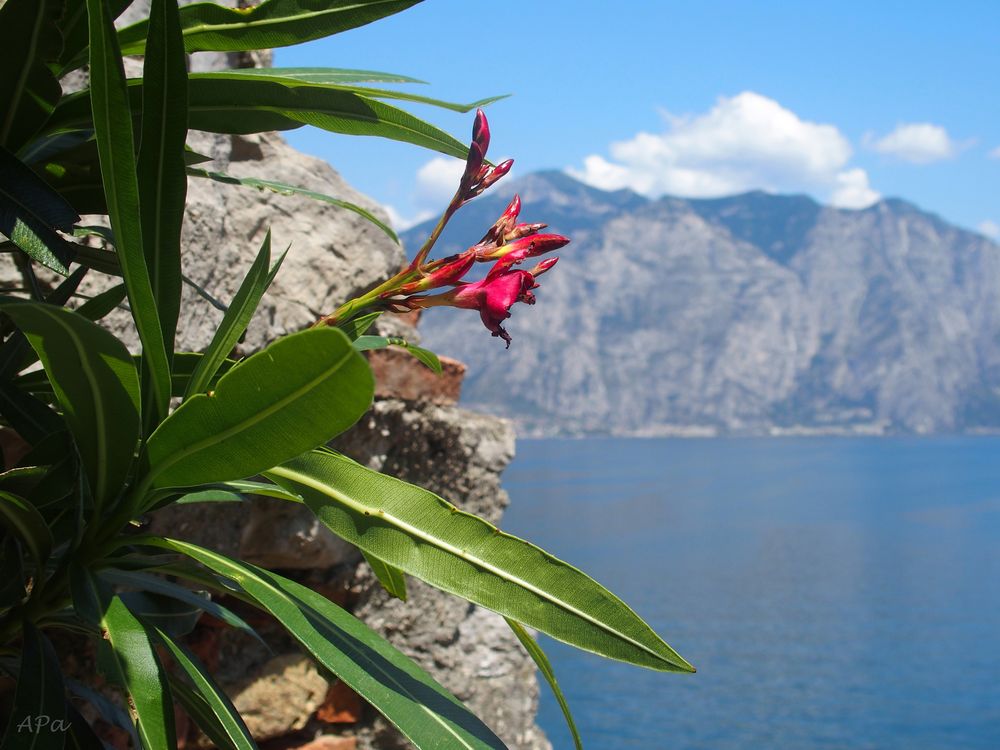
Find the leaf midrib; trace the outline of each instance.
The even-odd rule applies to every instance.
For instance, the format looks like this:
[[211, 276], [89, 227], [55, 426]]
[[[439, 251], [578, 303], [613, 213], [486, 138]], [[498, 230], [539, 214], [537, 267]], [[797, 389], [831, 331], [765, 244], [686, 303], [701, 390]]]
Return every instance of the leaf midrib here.
[[508, 573], [486, 561], [427, 533], [422, 530], [383, 510], [365, 505], [310, 476], [282, 466], [270, 469], [267, 473], [283, 476], [310, 487], [358, 512], [382, 518], [415, 537], [458, 557], [507, 581], [528, 590], [558, 607], [588, 622], [602, 630], [635, 646], [658, 660], [676, 667], [680, 666], [666, 659], [660, 654], [629, 636], [618, 631], [569, 603], [561, 600], [544, 590], [518, 576]]
[[[155, 478], [179, 462], [246, 429], [250, 428], [282, 409], [289, 403], [317, 387], [325, 380], [338, 371], [355, 353], [349, 348], [334, 364], [303, 385], [247, 419], [241, 421], [222, 431], [192, 444], [188, 448], [173, 454], [169, 460], [150, 470], [145, 483], [151, 484]], [[218, 397], [199, 394], [204, 400]], [[156, 433], [150, 439], [150, 443], [156, 437]], [[175, 413], [180, 413], [183, 405]], [[163, 425], [170, 424], [168, 419]], [[192, 399], [191, 403], [199, 403]]]
[[[184, 37], [200, 33], [213, 33], [221, 31], [240, 30], [246, 30], [254, 27], [270, 25], [282, 25], [324, 16], [368, 7], [377, 3], [367, 2], [339, 8], [300, 13], [290, 17], [287, 16], [221, 24], [202, 24], [185, 28], [183, 32]], [[378, 4], [383, 4], [389, 2], [399, 2], [399, 0], [378, 0]]]

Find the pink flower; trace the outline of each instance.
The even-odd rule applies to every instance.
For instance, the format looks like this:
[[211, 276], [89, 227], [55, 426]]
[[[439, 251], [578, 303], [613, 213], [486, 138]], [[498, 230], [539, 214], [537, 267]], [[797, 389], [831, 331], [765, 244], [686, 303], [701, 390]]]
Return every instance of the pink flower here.
[[480, 281], [461, 286], [452, 292], [452, 306], [478, 310], [483, 323], [494, 337], [501, 337], [510, 347], [511, 337], [500, 323], [511, 316], [510, 307], [517, 302], [535, 303], [535, 296], [530, 290], [537, 286], [533, 275], [526, 271], [515, 270], [488, 277]]

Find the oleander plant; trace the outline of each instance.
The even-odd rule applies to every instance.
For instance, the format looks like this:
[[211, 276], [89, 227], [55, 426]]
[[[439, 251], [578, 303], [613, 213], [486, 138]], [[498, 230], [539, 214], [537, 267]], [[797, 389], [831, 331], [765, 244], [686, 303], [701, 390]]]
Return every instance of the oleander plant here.
[[[188, 55], [196, 51], [243, 52], [286, 46], [346, 31], [409, 8], [415, 0], [266, 0], [251, 8], [152, 0], [147, 19], [119, 29], [114, 22], [132, 0], [0, 0], [0, 249], [26, 282], [0, 293], [0, 415], [9, 440], [17, 440], [22, 457], [0, 474], [0, 669], [17, 683], [2, 748], [101, 748], [101, 742], [78, 710], [83, 699], [100, 711], [110, 704], [63, 675], [52, 639], [60, 630], [94, 640], [100, 672], [128, 712], [134, 748], [176, 748], [175, 705], [181, 707], [217, 747], [244, 750], [256, 744], [232, 703], [184, 641], [201, 612], [254, 635], [251, 625], [222, 603], [237, 599], [274, 617], [315, 661], [381, 712], [417, 748], [503, 748], [503, 741], [432, 677], [348, 612], [315, 591], [276, 573], [185, 541], [146, 532], [141, 518], [170, 504], [242, 499], [259, 494], [307, 506], [326, 527], [359, 549], [389, 593], [406, 598], [405, 573], [504, 616], [553, 689], [581, 746], [550, 665], [529, 628], [595, 654], [668, 673], [693, 669], [622, 601], [576, 568], [417, 487], [362, 466], [325, 446], [370, 409], [374, 381], [363, 350], [402, 345], [432, 368], [441, 366], [431, 352], [366, 332], [381, 313], [447, 305], [478, 311], [488, 331], [510, 344], [503, 322], [516, 302], [532, 303], [538, 277], [556, 263], [548, 257], [526, 271], [520, 264], [565, 245], [568, 239], [518, 221], [518, 198], [464, 253], [431, 260], [433, 244], [452, 215], [510, 170], [486, 160], [490, 127], [479, 109], [468, 146], [396, 105], [417, 102], [468, 112], [485, 103], [453, 104], [372, 85], [412, 81], [404, 76], [347, 69], [263, 68], [189, 74]], [[188, 130], [240, 134], [297, 128], [307, 123], [338, 134], [396, 139], [461, 159], [467, 164], [454, 196], [425, 244], [395, 277], [243, 360], [230, 357], [285, 256], [272, 260], [268, 235], [205, 352], [178, 351], [175, 344], [183, 278], [181, 234], [188, 179], [210, 179], [307, 195], [358, 212], [392, 235], [392, 230], [360, 207], [290, 185], [236, 178], [200, 168], [208, 159], [186, 145]], [[115, 309], [128, 309], [140, 347], [135, 355], [100, 322]], [[87, 274], [115, 277], [102, 293], [85, 297], [79, 286]], [[126, 78], [124, 62], [142, 56], [142, 77]], [[476, 263], [492, 264], [478, 280], [467, 280]], [[73, 75], [85, 87], [62, 90]]]

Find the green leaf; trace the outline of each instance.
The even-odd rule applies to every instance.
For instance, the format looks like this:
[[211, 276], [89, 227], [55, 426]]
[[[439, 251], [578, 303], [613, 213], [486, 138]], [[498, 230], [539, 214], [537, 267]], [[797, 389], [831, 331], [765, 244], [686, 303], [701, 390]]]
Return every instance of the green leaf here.
[[[383, 137], [420, 146], [462, 159], [466, 158], [469, 147], [442, 130], [394, 106], [346, 90], [296, 81], [255, 77], [229, 77], [221, 73], [202, 73], [189, 78], [189, 125], [192, 129], [231, 134], [244, 134], [275, 130], [290, 130], [309, 124], [335, 133]], [[46, 127], [52, 133], [87, 127], [90, 121], [87, 90], [63, 99]], [[133, 117], [141, 114], [142, 79], [132, 79], [128, 85]]]
[[74, 223], [80, 218], [75, 211], [66, 201], [31, 170], [5, 149], [0, 148], [0, 231], [33, 259], [61, 275], [68, 275], [68, 265], [75, 258], [76, 246], [59, 235], [56, 230], [71, 231]]
[[184, 394], [185, 400], [206, 390], [217, 369], [233, 349], [245, 331], [262, 298], [285, 258], [284, 253], [271, 269], [270, 262], [271, 237], [269, 229], [257, 256], [225, 314], [212, 340], [191, 376]]
[[335, 70], [332, 75], [324, 75], [319, 68], [307, 69], [310, 73], [302, 74], [300, 68], [286, 69], [292, 71], [287, 75], [284, 68], [241, 68], [214, 72], [206, 74], [195, 74], [195, 78], [203, 75], [215, 78], [247, 78], [268, 79], [280, 82], [298, 82], [325, 86], [329, 88], [352, 92], [372, 99], [392, 99], [430, 105], [461, 113], [466, 113], [478, 107], [482, 107], [508, 97], [509, 95], [493, 96], [465, 104], [445, 101], [400, 91], [357, 86], [336, 80], [339, 76]]
[[145, 537], [140, 542], [180, 552], [236, 582], [260, 607], [274, 616], [315, 659], [376, 708], [419, 748], [504, 748], [502, 742], [463, 705], [416, 665], [357, 619], [316, 592], [278, 575], [179, 540]]
[[18, 433], [22, 437], [30, 444], [34, 444], [50, 435], [66, 428], [64, 421], [45, 403], [32, 395], [22, 390], [12, 383], [0, 381], [0, 413]]
[[[78, 65], [86, 63], [86, 57], [80, 58], [81, 53], [86, 50], [88, 43], [88, 24], [86, 0], [66, 0], [66, 10], [59, 22], [59, 27], [63, 40], [63, 49], [58, 62], [64, 66], [72, 60], [77, 59], [79, 63], [69, 68], [64, 68], [59, 75], [64, 75]], [[134, 0], [108, 0], [112, 19], [117, 18]]]
[[222, 729], [229, 743], [239, 750], [255, 750], [256, 745], [248, 729], [235, 706], [214, 681], [204, 667], [190, 651], [180, 643], [172, 639], [168, 633], [158, 628], [155, 631], [157, 638], [192, 682], [194, 689], [207, 704], [215, 718], [218, 726]]
[[0, 309], [15, 321], [39, 356], [78, 448], [96, 503], [102, 504], [113, 499], [121, 489], [131, 465], [138, 436], [138, 379], [130, 356], [122, 343], [102, 328], [69, 310], [44, 304], [25, 302], [0, 305]]
[[213, 395], [199, 394], [187, 400], [163, 422], [148, 442], [150, 473], [144, 481], [146, 487], [187, 486], [249, 477], [326, 441], [351, 426], [370, 407], [374, 383], [368, 365], [339, 330], [328, 328], [313, 328], [281, 338], [240, 364], [220, 379]]
[[249, 177], [238, 177], [222, 173], [193, 168], [187, 168], [188, 175], [211, 179], [219, 182], [257, 188], [261, 190], [265, 189], [281, 195], [300, 195], [354, 212], [377, 226], [398, 244], [399, 240], [395, 232], [387, 225], [366, 209], [355, 204], [304, 188], [294, 186], [279, 182]]
[[99, 661], [107, 678], [123, 687], [128, 692], [130, 710], [143, 747], [161, 750], [176, 750], [176, 740], [171, 697], [166, 674], [156, 654], [149, 634], [118, 596], [109, 597], [107, 590], [85, 567], [78, 565], [70, 567], [70, 583], [74, 607], [80, 618], [100, 628]]
[[536, 641], [521, 624], [509, 618], [504, 618], [511, 629], [534, 662], [549, 685], [559, 704], [573, 739], [576, 750], [583, 750], [583, 745], [576, 725], [564, 695], [559, 685], [549, 659]]
[[67, 701], [58, 659], [51, 645], [42, 633], [26, 620], [23, 624], [23, 648], [13, 708], [2, 743], [3, 750], [60, 750], [64, 745], [63, 732], [52, 730], [52, 722], [60, 722], [56, 726], [61, 727], [67, 716]]
[[14, 532], [24, 543], [39, 567], [49, 558], [53, 544], [53, 539], [47, 523], [35, 507], [24, 499], [9, 492], [0, 491], [0, 522]]
[[[176, 0], [151, 0], [143, 73], [143, 95], [140, 145], [137, 166], [143, 249], [168, 364], [172, 356], [181, 298], [181, 235], [187, 189], [185, 142], [187, 134], [187, 60], [183, 44]], [[146, 398], [143, 405], [144, 434], [148, 434], [166, 414], [167, 403]], [[144, 394], [156, 394], [156, 389], [145, 385]], [[143, 377], [149, 377], [149, 370], [144, 370]]]
[[241, 494], [231, 491], [220, 489], [205, 489], [197, 491], [186, 493], [172, 502], [179, 505], [188, 504], [211, 503], [230, 502], [243, 502], [244, 498]]
[[129, 694], [137, 730], [144, 747], [171, 750], [176, 748], [173, 707], [166, 674], [156, 654], [149, 633], [116, 595], [104, 611], [101, 623], [104, 638], [102, 645], [107, 643], [116, 673], [113, 677]]
[[405, 577], [402, 571], [397, 568], [386, 563], [377, 557], [370, 553], [362, 551], [363, 556], [382, 586], [390, 595], [403, 601], [407, 601], [407, 593]]
[[100, 320], [120, 305], [126, 297], [126, 290], [124, 284], [118, 284], [86, 301], [76, 309], [77, 314], [93, 321]]
[[[212, 3], [201, 3], [185, 6], [180, 13], [186, 52], [205, 51], [247, 51], [293, 45], [339, 33], [399, 12], [415, 4], [420, 0], [327, 0], [323, 3], [312, 0], [270, 0], [252, 8], [228, 9]], [[124, 54], [142, 54], [146, 22], [141, 22], [120, 31], [120, 39]]]
[[3, 74], [0, 78], [0, 102], [4, 102], [0, 117], [0, 145], [15, 152], [38, 131], [48, 118], [62, 93], [59, 83], [45, 63], [58, 57], [61, 45], [56, 22], [62, 10], [62, 0], [7, 0], [0, 8], [0, 44], [4, 59]]
[[268, 478], [297, 493], [327, 527], [352, 544], [433, 585], [537, 629], [578, 648], [656, 670], [689, 672], [693, 669], [621, 600], [577, 569], [557, 559], [532, 544], [502, 532], [476, 516], [462, 512], [431, 492], [368, 469], [340, 455], [312, 451], [264, 473]]
[[282, 68], [250, 68], [240, 69], [245, 75], [267, 77], [279, 76], [313, 84], [339, 84], [372, 82], [405, 84], [409, 83], [422, 84], [427, 82], [414, 78], [399, 74], [365, 70], [319, 67], [284, 67]]
[[206, 599], [204, 595], [158, 576], [142, 572], [109, 568], [100, 571], [99, 576], [110, 583], [173, 598], [191, 605], [207, 613], [228, 625], [242, 631], [260, 642], [264, 643], [257, 632], [244, 620], [227, 608], [210, 599]]
[[172, 693], [183, 709], [214, 746], [223, 750], [237, 750], [236, 746], [232, 744], [224, 728], [210, 705], [197, 691], [190, 687], [178, 677], [170, 674], [170, 683]]
[[442, 366], [438, 357], [434, 352], [411, 344], [402, 338], [364, 335], [357, 338], [353, 343], [354, 348], [361, 351], [386, 348], [391, 345], [403, 348], [411, 354], [427, 367], [437, 374], [442, 374]]
[[141, 620], [147, 628], [160, 628], [178, 637], [192, 633], [203, 611], [199, 606], [148, 592], [136, 591], [118, 592], [119, 597], [125, 604], [131, 613]]
[[362, 336], [374, 323], [383, 312], [377, 311], [358, 316], [346, 321], [337, 324], [336, 328], [341, 331], [353, 342]]
[[[112, 726], [122, 730], [132, 739], [133, 747], [139, 748], [139, 740], [130, 717], [126, 711], [106, 696], [98, 691], [71, 678], [67, 678], [65, 682], [68, 689], [75, 696], [88, 702], [97, 711], [100, 718]], [[106, 749], [102, 745], [102, 750]]]
[[87, 0], [90, 37], [90, 70], [91, 86], [89, 98], [111, 224], [117, 242], [116, 249], [137, 331], [142, 345], [144, 361], [153, 394], [151, 400], [157, 415], [165, 415], [168, 409], [170, 394], [170, 369], [143, 247], [143, 234], [129, 98], [118, 43], [107, 0]]

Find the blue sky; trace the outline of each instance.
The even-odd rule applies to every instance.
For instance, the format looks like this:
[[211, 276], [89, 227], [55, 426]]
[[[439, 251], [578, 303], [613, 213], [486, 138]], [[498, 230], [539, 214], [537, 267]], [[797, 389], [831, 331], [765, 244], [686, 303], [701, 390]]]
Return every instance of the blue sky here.
[[[840, 3], [596, 1], [428, 0], [396, 16], [325, 40], [277, 51], [276, 65], [366, 68], [406, 74], [430, 82], [413, 90], [452, 101], [469, 101], [499, 93], [514, 95], [487, 108], [493, 135], [491, 158], [515, 157], [515, 174], [544, 169], [563, 169], [601, 188], [631, 187], [648, 195], [717, 196], [760, 187], [775, 192], [807, 192], [822, 202], [861, 208], [881, 196], [904, 198], [957, 224], [1000, 236], [1000, 1]], [[416, 147], [303, 129], [287, 135], [294, 146], [329, 160], [353, 185], [389, 207], [403, 224], [442, 207], [459, 164]], [[473, 117], [415, 105], [409, 109], [466, 141]]]

